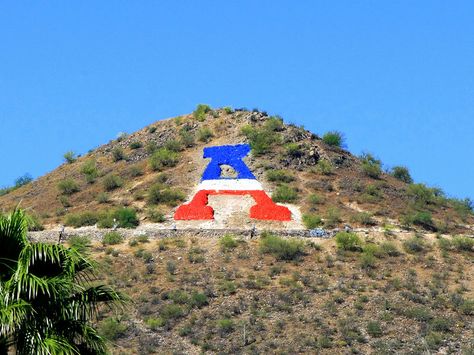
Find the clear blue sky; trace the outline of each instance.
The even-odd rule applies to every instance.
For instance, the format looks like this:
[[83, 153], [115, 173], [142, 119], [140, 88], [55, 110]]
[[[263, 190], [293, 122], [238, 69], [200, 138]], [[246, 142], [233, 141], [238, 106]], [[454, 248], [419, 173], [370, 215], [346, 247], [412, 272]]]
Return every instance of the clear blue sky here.
[[349, 150], [357, 154], [366, 151], [374, 152], [387, 166], [407, 165], [417, 181], [441, 187], [451, 196], [474, 198], [473, 136], [474, 130], [474, 1], [249, 1], [5, 1], [0, 3], [0, 186], [11, 185], [16, 177], [28, 172], [36, 178], [57, 167], [68, 149], [82, 153], [115, 137], [119, 131], [132, 132], [158, 119], [191, 112], [198, 103], [207, 103], [212, 106], [255, 107], [283, 116], [286, 121], [301, 124], [318, 134], [335, 129], [345, 133]]

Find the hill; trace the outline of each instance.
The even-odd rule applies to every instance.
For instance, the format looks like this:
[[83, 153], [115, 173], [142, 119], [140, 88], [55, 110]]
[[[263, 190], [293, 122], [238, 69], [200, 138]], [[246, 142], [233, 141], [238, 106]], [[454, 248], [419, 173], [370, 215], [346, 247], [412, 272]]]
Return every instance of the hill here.
[[[213, 198], [208, 203], [223, 207], [214, 210], [225, 215], [209, 227], [249, 228], [256, 223], [258, 228], [304, 228], [301, 222], [302, 216], [306, 225], [312, 228], [319, 225], [332, 228], [345, 226], [400, 225], [445, 233], [468, 233], [474, 221], [471, 202], [447, 198], [440, 189], [412, 183], [408, 172], [403, 170], [390, 174], [381, 170], [381, 162], [371, 155], [357, 157], [341, 147], [336, 134], [328, 134], [324, 140], [317, 135], [293, 124], [286, 125], [279, 117], [270, 117], [265, 112], [224, 109], [213, 110], [202, 104], [194, 113], [156, 122], [133, 134], [126, 134], [76, 159], [72, 153], [65, 157], [69, 160], [55, 170], [0, 197], [1, 208], [6, 211], [19, 204], [48, 229], [63, 224], [72, 226], [93, 225], [100, 221], [99, 226], [110, 227], [112, 216], [118, 208], [126, 207], [136, 210], [141, 224], [160, 222], [162, 227], [169, 228], [174, 222], [172, 216], [177, 205], [191, 198], [207, 162], [202, 156], [203, 147], [227, 144], [250, 143], [253, 153], [244, 159], [266, 191], [273, 195], [273, 200], [293, 206], [294, 222], [289, 224], [261, 222], [249, 219], [246, 213], [231, 208], [240, 205], [249, 207], [252, 203], [250, 199], [238, 198], [235, 203], [228, 203], [230, 196], [225, 199]], [[195, 223], [178, 222], [178, 227], [193, 227]], [[230, 169], [224, 173], [233, 174]]]

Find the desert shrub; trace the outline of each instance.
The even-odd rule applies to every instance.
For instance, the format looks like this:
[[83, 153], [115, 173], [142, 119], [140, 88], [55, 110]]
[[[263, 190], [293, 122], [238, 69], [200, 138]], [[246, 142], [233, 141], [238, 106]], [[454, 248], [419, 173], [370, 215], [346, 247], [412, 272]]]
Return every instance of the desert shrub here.
[[161, 148], [157, 150], [157, 151], [153, 153], [149, 160], [152, 170], [156, 171], [160, 171], [167, 167], [175, 167], [179, 160], [179, 154], [166, 148]]
[[296, 189], [288, 185], [284, 184], [278, 186], [275, 191], [272, 195], [272, 200], [275, 202], [285, 202], [289, 203], [294, 202], [298, 199], [298, 193]]
[[271, 254], [279, 260], [295, 260], [300, 258], [304, 253], [304, 245], [303, 241], [296, 239], [285, 239], [269, 233], [263, 232], [260, 241], [260, 252], [267, 254]]
[[290, 143], [286, 145], [285, 146], [286, 154], [291, 157], [293, 157], [295, 158], [303, 156], [304, 152], [303, 151], [303, 147], [296, 143]]
[[474, 239], [464, 236], [455, 236], [452, 241], [452, 243], [457, 250], [460, 251], [474, 251]]
[[99, 218], [97, 213], [90, 211], [84, 211], [86, 212], [75, 213], [66, 215], [65, 220], [65, 225], [70, 226], [77, 228], [84, 226], [90, 226], [94, 225], [98, 222]]
[[426, 322], [432, 319], [432, 315], [429, 310], [429, 309], [423, 306], [418, 306], [410, 308], [409, 308], [405, 310], [405, 315], [408, 317], [422, 322]]
[[383, 242], [381, 245], [381, 249], [383, 253], [389, 256], [395, 257], [400, 255], [400, 252], [395, 244], [391, 242]]
[[160, 317], [161, 318], [156, 318], [152, 317], [145, 320], [145, 322], [146, 326], [151, 330], [157, 330], [157, 329], [165, 326], [166, 324], [166, 320]]
[[399, 180], [409, 184], [413, 183], [413, 180], [408, 169], [409, 168], [407, 168], [403, 166], [396, 166], [392, 168], [390, 173], [391, 175]]
[[411, 254], [415, 254], [423, 252], [426, 250], [426, 244], [422, 237], [416, 235], [412, 237], [403, 242], [403, 246], [406, 252], [410, 253]]
[[338, 248], [339, 249], [349, 251], [358, 251], [362, 250], [362, 243], [361, 239], [357, 236], [357, 234], [350, 232], [338, 232], [335, 237], [336, 244]]
[[306, 228], [309, 229], [313, 229], [323, 224], [321, 217], [313, 214], [304, 214], [302, 217], [303, 222]]
[[128, 169], [128, 174], [132, 177], [144, 176], [144, 171], [143, 167], [135, 165], [135, 166], [130, 167], [129, 171]]
[[238, 246], [239, 243], [237, 239], [235, 239], [232, 235], [228, 234], [225, 235], [219, 239], [219, 244], [222, 251], [225, 252], [230, 251], [234, 249]]
[[187, 130], [183, 129], [181, 129], [179, 133], [180, 137], [180, 141], [183, 146], [188, 148], [194, 146], [195, 142], [195, 138], [193, 134]]
[[194, 263], [201, 263], [205, 261], [205, 257], [204, 256], [205, 250], [201, 248], [193, 247], [188, 252], [188, 258], [189, 262]]
[[457, 213], [461, 219], [462, 219], [465, 223], [468, 216], [472, 216], [474, 211], [474, 206], [473, 202], [468, 198], [462, 199], [451, 198], [449, 201], [451, 205]]
[[168, 188], [162, 184], [158, 183], [151, 186], [148, 193], [148, 203], [153, 205], [156, 204], [166, 204], [170, 206], [176, 206], [179, 202], [184, 200], [185, 196], [183, 192], [179, 190], [175, 189]]
[[260, 156], [268, 152], [275, 145], [281, 142], [281, 136], [275, 132], [281, 129], [278, 123], [273, 123], [278, 121], [271, 120], [272, 124], [267, 122], [262, 128], [256, 128], [249, 125], [242, 128], [242, 134], [246, 136], [249, 140], [250, 145], [252, 149], [253, 155]]
[[106, 191], [111, 191], [120, 187], [123, 185], [123, 181], [121, 177], [117, 175], [112, 174], [108, 174], [110, 175], [105, 176], [103, 180], [103, 185]]
[[217, 326], [220, 332], [225, 333], [230, 333], [234, 330], [235, 326], [234, 322], [232, 319], [228, 318], [224, 318], [217, 321]]
[[224, 107], [223, 109], [226, 114], [232, 114], [234, 111], [232, 108], [227, 106], [228, 107]]
[[329, 208], [326, 214], [324, 223], [327, 228], [333, 228], [337, 226], [341, 221], [341, 214], [338, 208]]
[[206, 127], [201, 127], [197, 132], [197, 139], [202, 142], [206, 142], [205, 143], [209, 142], [214, 135], [210, 128]]
[[120, 322], [114, 318], [107, 318], [100, 323], [98, 328], [99, 334], [108, 340], [113, 341], [118, 339], [124, 336], [128, 328], [126, 324]]
[[453, 324], [452, 320], [442, 317], [436, 317], [431, 320], [429, 325], [430, 329], [434, 331], [445, 332], [449, 332]]
[[319, 204], [323, 202], [323, 200], [319, 195], [315, 194], [310, 194], [308, 197], [308, 201], [312, 206]]
[[328, 175], [332, 174], [333, 168], [331, 162], [325, 159], [320, 159], [317, 164], [316, 167], [316, 171], [321, 174], [324, 175]]
[[136, 212], [133, 208], [118, 208], [117, 210], [113, 211], [112, 215], [116, 220], [118, 227], [123, 228], [134, 228], [139, 225], [139, 221]]
[[27, 228], [29, 231], [40, 231], [44, 230], [44, 226], [42, 224], [40, 218], [35, 214], [29, 213], [25, 215], [26, 220]]
[[436, 202], [436, 198], [435, 193], [432, 188], [427, 187], [425, 184], [411, 184], [407, 187], [407, 191], [408, 195], [412, 198], [414, 203], [418, 205], [424, 206], [429, 204], [433, 204]]
[[381, 165], [381, 161], [377, 159], [372, 155], [368, 153], [364, 153], [360, 158], [361, 159], [361, 163], [362, 171], [369, 177], [376, 179], [380, 178], [380, 177], [382, 173]]
[[29, 174], [27, 173], [15, 179], [14, 186], [15, 190], [16, 189], [28, 184], [33, 181], [33, 177]]
[[77, 159], [77, 158], [76, 154], [72, 151], [67, 151], [63, 156], [64, 160], [69, 164], [70, 164], [76, 161]]
[[76, 181], [70, 178], [68, 178], [63, 180], [58, 183], [58, 188], [60, 192], [61, 193], [65, 195], [71, 195], [79, 191], [80, 191], [79, 185], [78, 185]]
[[376, 321], [369, 321], [367, 325], [367, 333], [373, 337], [378, 337], [382, 336], [383, 332], [381, 327], [380, 322]]
[[130, 143], [129, 147], [134, 150], [138, 149], [143, 147], [143, 146], [142, 142], [138, 141], [134, 141]]
[[91, 239], [89, 236], [85, 236], [75, 235], [76, 236], [72, 236], [68, 239], [68, 243], [70, 247], [74, 248], [81, 253], [84, 253], [88, 251], [91, 246]]
[[294, 181], [295, 179], [293, 175], [289, 172], [285, 170], [269, 170], [266, 172], [266, 176], [269, 181], [276, 182], [288, 183]]
[[110, 232], [106, 234], [105, 234], [103, 238], [102, 243], [105, 245], [115, 245], [119, 244], [123, 242], [124, 238], [120, 233], [116, 232]]
[[191, 295], [190, 301], [189, 301], [191, 306], [194, 307], [201, 308], [209, 304], [208, 297], [203, 293], [193, 292]]
[[148, 128], [148, 132], [151, 134], [155, 133], [157, 129], [155, 126], [151, 126]]
[[163, 318], [168, 320], [171, 319], [175, 319], [183, 316], [184, 312], [182, 308], [178, 305], [174, 304], [167, 304], [169, 305], [164, 305], [162, 309], [161, 310], [160, 314]]
[[344, 143], [344, 137], [342, 133], [337, 131], [332, 131], [325, 133], [322, 138], [323, 142], [331, 146], [342, 147]]
[[109, 202], [109, 197], [107, 193], [103, 192], [102, 192], [97, 195], [97, 202], [104, 204]]
[[156, 223], [161, 223], [165, 221], [166, 219], [164, 214], [160, 211], [156, 209], [150, 208], [147, 212], [147, 217], [151, 222]]
[[125, 160], [126, 158], [125, 152], [124, 151], [120, 146], [116, 146], [112, 151], [112, 157], [114, 162], [117, 162], [121, 160]]
[[147, 143], [145, 147], [146, 152], [151, 155], [159, 149], [159, 147], [155, 141], [151, 141]]
[[201, 122], [205, 120], [206, 114], [211, 111], [211, 107], [209, 105], [203, 104], [199, 104], [196, 108], [194, 112], [193, 111], [193, 116], [196, 120]]
[[59, 198], [58, 198], [63, 207], [67, 208], [72, 206], [71, 203], [69, 199], [66, 195], [60, 195]]
[[165, 143], [165, 148], [171, 151], [178, 152], [182, 150], [182, 145], [180, 141], [173, 139], [171, 139]]
[[95, 159], [89, 159], [82, 164], [81, 169], [81, 173], [85, 175], [86, 180], [88, 183], [92, 183], [95, 181], [99, 174]]
[[377, 224], [375, 220], [373, 219], [372, 214], [371, 214], [367, 212], [360, 212], [356, 214], [352, 217], [352, 219], [353, 221], [362, 225], [367, 226], [372, 226]]
[[416, 212], [412, 217], [412, 223], [423, 227], [426, 229], [431, 229], [429, 230], [435, 229], [433, 220], [432, 219], [432, 214], [429, 212], [423, 211], [419, 211], [421, 212]]

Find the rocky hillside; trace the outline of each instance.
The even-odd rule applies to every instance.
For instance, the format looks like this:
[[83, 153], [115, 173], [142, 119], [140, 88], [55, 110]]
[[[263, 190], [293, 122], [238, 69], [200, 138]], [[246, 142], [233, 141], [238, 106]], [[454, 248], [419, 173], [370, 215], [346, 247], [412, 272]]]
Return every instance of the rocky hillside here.
[[[175, 206], [191, 197], [207, 162], [202, 156], [204, 146], [250, 142], [253, 151], [246, 161], [256, 176], [275, 201], [293, 206], [295, 223], [284, 228], [297, 228], [323, 226], [330, 228], [345, 226], [400, 225], [432, 231], [456, 233], [468, 232], [474, 220], [471, 202], [446, 198], [441, 190], [412, 183], [406, 171], [395, 171], [391, 174], [382, 171], [380, 161], [369, 155], [357, 158], [341, 147], [336, 135], [326, 135], [325, 139], [298, 126], [284, 124], [281, 118], [268, 116], [265, 112], [225, 109], [213, 109], [201, 104], [193, 114], [158, 121], [133, 134], [126, 134], [82, 156], [66, 155], [67, 161], [54, 171], [0, 197], [1, 207], [5, 212], [20, 203], [35, 219], [34, 228], [53, 228], [59, 224], [74, 226], [95, 225], [110, 227], [113, 219], [121, 213], [136, 213], [139, 224], [158, 223], [170, 227]], [[246, 217], [246, 213], [228, 210], [223, 227], [250, 227], [255, 222]], [[215, 198], [210, 204], [236, 205]], [[236, 204], [253, 203], [240, 198]], [[276, 227], [264, 223], [261, 228]]]

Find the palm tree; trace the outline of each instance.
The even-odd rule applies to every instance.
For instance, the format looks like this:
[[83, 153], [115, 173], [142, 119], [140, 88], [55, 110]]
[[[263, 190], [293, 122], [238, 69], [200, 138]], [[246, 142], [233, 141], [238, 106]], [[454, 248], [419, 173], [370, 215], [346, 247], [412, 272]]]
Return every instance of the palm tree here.
[[37, 243], [30, 242], [27, 237], [27, 221], [23, 211], [16, 209], [8, 216], [0, 216], [0, 354], [13, 351], [18, 354], [106, 354], [106, 343], [93, 327], [91, 321], [96, 317], [101, 304], [109, 307], [124, 305], [125, 297], [105, 286], [92, 286], [95, 265], [86, 257], [73, 248], [67, 248], [60, 244]]

